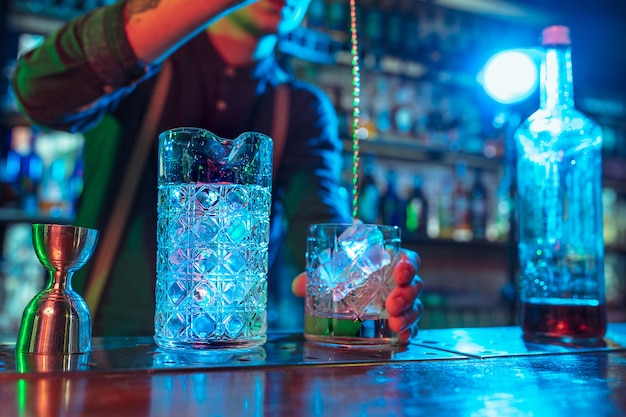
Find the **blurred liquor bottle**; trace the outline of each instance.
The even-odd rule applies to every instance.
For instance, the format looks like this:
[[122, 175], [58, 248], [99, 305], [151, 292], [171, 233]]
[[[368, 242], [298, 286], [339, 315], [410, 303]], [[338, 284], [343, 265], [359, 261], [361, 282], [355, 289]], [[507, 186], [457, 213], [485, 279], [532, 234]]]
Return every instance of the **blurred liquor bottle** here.
[[414, 0], [399, 0], [398, 10], [401, 21], [401, 46], [405, 57], [410, 60], [418, 60], [418, 56], [420, 44], [419, 35], [419, 21], [414, 2]]
[[359, 187], [358, 214], [359, 219], [366, 223], [377, 224], [380, 220], [380, 207], [381, 193], [374, 176], [375, 166], [375, 161], [372, 157], [363, 158], [364, 165], [363, 165]]
[[4, 132], [2, 146], [0, 146], [0, 206], [5, 207], [15, 207], [20, 203], [17, 189], [21, 156], [12, 148], [12, 135], [10, 130]]
[[30, 127], [22, 126], [17, 126], [12, 129], [11, 136], [11, 147], [19, 163], [19, 168], [16, 185], [17, 192], [19, 196], [21, 208], [28, 214], [33, 215], [38, 214], [38, 190], [43, 174], [43, 164], [40, 156], [36, 153], [34, 144], [35, 138]]
[[471, 240], [472, 236], [470, 218], [470, 194], [465, 182], [467, 169], [466, 165], [462, 162], [458, 162], [455, 167], [456, 177], [456, 183], [452, 193], [453, 239], [463, 241]]
[[602, 192], [603, 233], [605, 245], [608, 247], [618, 244], [619, 229], [618, 228], [618, 197], [614, 188], [603, 187]]
[[37, 134], [36, 151], [43, 163], [43, 177], [39, 189], [39, 213], [55, 217], [72, 218], [77, 200], [82, 190], [83, 167], [82, 154], [84, 139], [81, 134], [75, 134], [59, 131], [48, 131]]
[[423, 27], [422, 34], [423, 38], [422, 43], [424, 57], [431, 69], [440, 69], [439, 65], [442, 59], [441, 41], [441, 37], [443, 30], [443, 11], [435, 6], [431, 6], [426, 8], [424, 20], [421, 22]]
[[392, 120], [394, 133], [400, 136], [411, 136], [414, 128], [416, 111], [415, 106], [416, 99], [414, 90], [410, 84], [405, 82], [399, 82], [394, 92], [395, 98], [392, 113]]
[[384, 0], [380, 7], [382, 9], [384, 22], [384, 38], [387, 52], [397, 57], [404, 55], [403, 45], [404, 29], [404, 24], [405, 22], [402, 16], [403, 11], [400, 7], [400, 0]]
[[409, 235], [418, 236], [427, 236], [427, 228], [429, 205], [423, 189], [423, 178], [419, 175], [415, 175], [413, 178], [413, 182], [412, 189], [407, 200], [406, 209], [406, 230]]
[[369, 76], [368, 78], [363, 79], [361, 85], [361, 111], [359, 121], [359, 126], [360, 130], [359, 135], [359, 139], [374, 139], [377, 135], [377, 129], [375, 121], [375, 103], [377, 99], [376, 96], [376, 83]]
[[514, 207], [513, 194], [513, 181], [510, 170], [505, 167], [504, 173], [501, 178], [496, 192], [495, 235], [496, 240], [503, 242], [508, 240], [512, 229], [513, 211]]
[[311, 0], [311, 1], [306, 17], [306, 25], [311, 29], [326, 29], [326, 0]]
[[442, 178], [438, 192], [437, 209], [438, 233], [434, 233], [433, 237], [436, 237], [444, 239], [450, 239], [453, 237], [454, 225], [453, 207], [452, 198], [454, 186], [453, 178], [449, 175], [446, 175]]
[[363, 12], [364, 26], [364, 38], [369, 49], [374, 49], [374, 54], [379, 54], [384, 47], [385, 35], [384, 29], [385, 27], [385, 17], [379, 4], [375, 1], [370, 0], [364, 3]]
[[349, 29], [349, 3], [344, 0], [330, 0], [326, 6], [326, 24], [328, 29], [332, 31], [345, 32]]
[[395, 170], [389, 169], [386, 173], [386, 189], [380, 201], [380, 212], [382, 224], [397, 226], [403, 228], [406, 223], [405, 216], [406, 210], [404, 206], [404, 202], [400, 197], [397, 190], [398, 182], [398, 176]]
[[342, 168], [340, 181], [339, 193], [342, 198], [346, 201], [349, 212], [352, 213], [353, 205], [352, 197], [353, 189], [353, 155], [349, 152], [345, 152], [343, 156]]
[[372, 110], [373, 111], [374, 121], [378, 133], [382, 135], [387, 134], [392, 130], [392, 99], [390, 96], [389, 80], [383, 75], [379, 75], [376, 80], [376, 95]]
[[470, 190], [470, 212], [471, 230], [473, 239], [485, 239], [486, 237], [488, 210], [488, 195], [487, 188], [483, 181], [483, 170], [479, 168], [475, 170], [475, 177], [474, 182]]

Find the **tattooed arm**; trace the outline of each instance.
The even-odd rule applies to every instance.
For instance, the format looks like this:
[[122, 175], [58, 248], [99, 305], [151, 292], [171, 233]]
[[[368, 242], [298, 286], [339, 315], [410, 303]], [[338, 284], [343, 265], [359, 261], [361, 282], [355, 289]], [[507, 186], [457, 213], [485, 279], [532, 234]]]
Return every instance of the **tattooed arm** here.
[[97, 122], [141, 81], [147, 78], [157, 70], [159, 61], [188, 38], [225, 13], [256, 0], [128, 0], [103, 7], [69, 22], [46, 38], [41, 46], [21, 57], [18, 61], [12, 80], [12, 85], [22, 112], [36, 123], [57, 129], [72, 131], [85, 130]]
[[147, 63], [157, 62], [183, 42], [204, 28], [209, 23], [238, 7], [255, 2], [252, 0], [190, 0], [183, 2], [179, 0], [127, 0], [124, 16], [125, 26], [128, 41], [138, 59]]

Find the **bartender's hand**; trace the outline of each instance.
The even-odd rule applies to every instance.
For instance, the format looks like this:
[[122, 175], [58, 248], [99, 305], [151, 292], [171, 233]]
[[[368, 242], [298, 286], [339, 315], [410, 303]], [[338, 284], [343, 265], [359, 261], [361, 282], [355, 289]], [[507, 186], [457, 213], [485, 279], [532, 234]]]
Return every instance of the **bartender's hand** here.
[[[394, 268], [393, 275], [396, 286], [389, 295], [386, 301], [386, 308], [389, 315], [389, 325], [392, 330], [399, 333], [401, 343], [406, 343], [413, 337], [417, 335], [418, 328], [417, 325], [423, 311], [423, 305], [419, 298], [423, 288], [423, 281], [416, 273], [419, 267], [420, 261], [419, 255], [416, 252], [402, 249]], [[306, 273], [301, 273], [294, 280], [292, 284], [292, 291], [297, 296], [304, 297], [306, 290]]]

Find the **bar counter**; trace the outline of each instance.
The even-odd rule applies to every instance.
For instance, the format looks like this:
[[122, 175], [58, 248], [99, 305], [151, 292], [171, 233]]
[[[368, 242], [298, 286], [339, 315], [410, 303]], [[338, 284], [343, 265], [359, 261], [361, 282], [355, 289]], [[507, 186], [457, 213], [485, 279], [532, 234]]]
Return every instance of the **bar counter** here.
[[422, 330], [416, 339], [406, 347], [384, 350], [322, 347], [305, 341], [300, 333], [270, 333], [264, 347], [243, 352], [216, 352], [198, 354], [164, 351], [156, 347], [151, 338], [95, 338], [91, 355], [57, 356], [15, 355], [15, 339], [0, 338], [0, 416], [109, 416], [113, 417], [170, 416], [372, 416], [613, 416], [626, 415], [626, 323], [611, 323], [603, 343], [593, 346], [568, 346], [525, 343], [518, 327], [470, 328]]

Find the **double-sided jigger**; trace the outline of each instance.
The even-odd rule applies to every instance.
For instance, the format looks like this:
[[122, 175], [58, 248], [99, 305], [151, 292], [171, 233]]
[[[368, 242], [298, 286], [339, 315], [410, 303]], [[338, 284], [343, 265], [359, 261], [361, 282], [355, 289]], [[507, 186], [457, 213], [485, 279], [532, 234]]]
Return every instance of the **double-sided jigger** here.
[[95, 249], [99, 234], [97, 230], [66, 225], [46, 224], [32, 224], [32, 240], [37, 257], [49, 274], [49, 281], [46, 287], [33, 298], [24, 310], [16, 344], [16, 351], [22, 353], [58, 354], [90, 353], [92, 340], [91, 317], [87, 304], [81, 296], [71, 289], [72, 274], [86, 264]]

